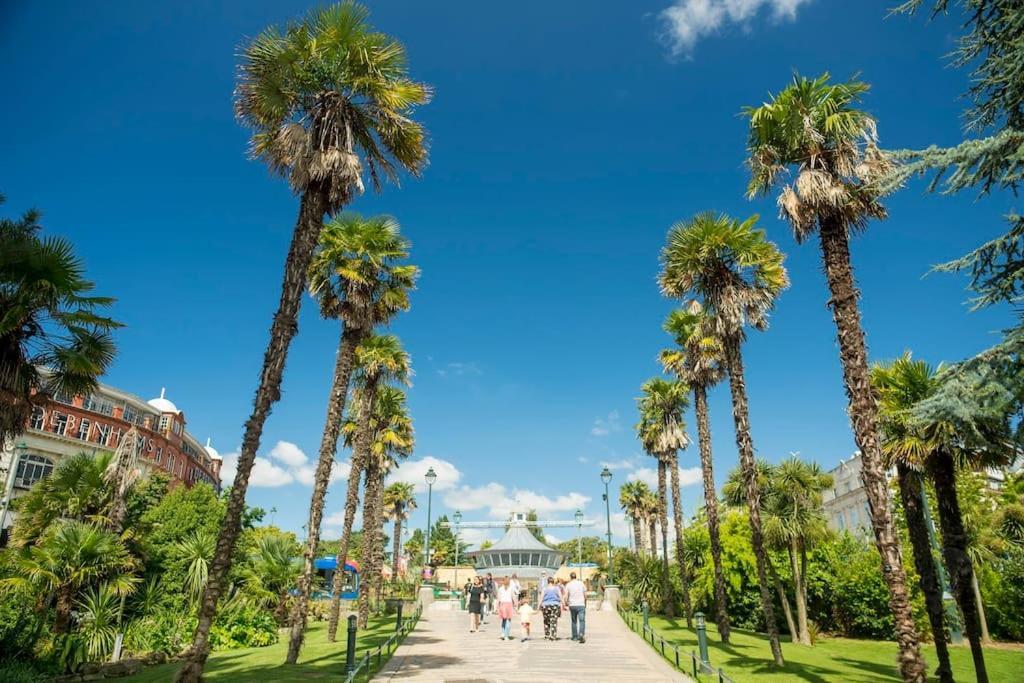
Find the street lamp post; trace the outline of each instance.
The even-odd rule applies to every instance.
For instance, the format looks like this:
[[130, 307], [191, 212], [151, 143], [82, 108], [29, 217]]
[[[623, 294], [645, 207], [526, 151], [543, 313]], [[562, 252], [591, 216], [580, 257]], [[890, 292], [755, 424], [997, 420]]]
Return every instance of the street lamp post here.
[[27, 444], [23, 441], [17, 444], [12, 455], [8, 469], [5, 484], [3, 501], [0, 510], [0, 535], [2, 535], [5, 527], [8, 513], [13, 494], [14, 481], [21, 455], [27, 450]]
[[577, 562], [578, 566], [582, 566], [582, 549], [581, 532], [584, 516], [581, 510], [577, 509], [575, 513], [575, 519], [577, 527]]
[[605, 490], [603, 497], [606, 504], [607, 542], [608, 572], [608, 585], [614, 585], [614, 574], [612, 552], [612, 539], [610, 523], [610, 511], [609, 484], [612, 478], [612, 473], [606, 465], [600, 473], [600, 478], [604, 484]]
[[430, 567], [430, 547], [431, 521], [432, 487], [436, 481], [437, 476], [432, 466], [430, 467], [425, 475], [425, 481], [428, 486], [428, 497], [427, 524], [425, 544], [425, 567]]
[[462, 520], [462, 516], [461, 512], [457, 510], [453, 516], [455, 544], [455, 565], [453, 582], [453, 586], [457, 591], [458, 589], [459, 544], [459, 526]]

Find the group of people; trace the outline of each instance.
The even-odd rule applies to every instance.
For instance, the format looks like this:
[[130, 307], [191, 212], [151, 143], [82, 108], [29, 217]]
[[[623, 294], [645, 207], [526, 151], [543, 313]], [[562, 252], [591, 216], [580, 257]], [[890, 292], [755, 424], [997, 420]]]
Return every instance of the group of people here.
[[534, 599], [520, 582], [516, 574], [502, 577], [496, 581], [490, 572], [483, 577], [475, 576], [464, 588], [470, 620], [470, 633], [478, 632], [487, 615], [495, 611], [494, 606], [497, 602], [497, 615], [501, 622], [501, 640], [506, 641], [512, 640], [511, 628], [513, 619], [518, 615], [522, 633], [521, 642], [530, 640], [531, 618], [538, 610], [543, 616], [545, 640], [558, 640], [558, 620], [563, 613], [568, 612], [571, 620], [571, 640], [585, 644], [586, 618], [586, 586], [573, 571], [569, 580], [550, 578], [543, 572]]

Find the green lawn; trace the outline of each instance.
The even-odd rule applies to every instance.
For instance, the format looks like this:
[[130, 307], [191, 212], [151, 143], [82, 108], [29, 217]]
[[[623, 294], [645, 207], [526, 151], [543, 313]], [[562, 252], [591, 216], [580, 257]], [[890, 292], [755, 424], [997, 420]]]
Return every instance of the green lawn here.
[[[338, 643], [329, 643], [326, 638], [327, 622], [310, 622], [299, 662], [296, 666], [284, 666], [288, 640], [288, 629], [281, 629], [278, 643], [265, 647], [221, 651], [212, 653], [205, 668], [205, 679], [219, 683], [238, 682], [295, 682], [322, 679], [343, 680], [345, 657], [344, 622]], [[359, 633], [357, 640], [357, 662], [364, 650], [376, 647], [394, 633], [395, 616], [371, 619], [369, 628]], [[138, 683], [163, 683], [172, 680], [178, 663], [170, 663], [148, 668], [136, 675], [122, 680]], [[371, 661], [371, 670], [376, 671], [375, 661]], [[386, 653], [382, 658], [382, 663], [387, 660]], [[360, 680], [366, 680], [368, 676], [360, 676]]]
[[[724, 645], [718, 640], [717, 629], [708, 624], [709, 656], [712, 666], [719, 667], [737, 683], [786, 683], [805, 682], [822, 683], [840, 681], [847, 683], [873, 683], [879, 681], [899, 681], [896, 671], [896, 646], [894, 642], [860, 640], [841, 638], [822, 638], [811, 648], [784, 642], [782, 651], [787, 664], [780, 670], [773, 668], [767, 637], [748, 631], [733, 630], [730, 644]], [[999, 646], [986, 650], [986, 666], [992, 683], [1019, 681], [1024, 670], [1024, 649], [1015, 649]], [[696, 632], [685, 629], [685, 621], [652, 616], [649, 623], [665, 639], [679, 644], [682, 650], [697, 652]], [[958, 681], [973, 681], [974, 675], [969, 648], [964, 646], [950, 648], [954, 675]], [[928, 645], [924, 648], [930, 674], [934, 669], [936, 662], [934, 647]]]

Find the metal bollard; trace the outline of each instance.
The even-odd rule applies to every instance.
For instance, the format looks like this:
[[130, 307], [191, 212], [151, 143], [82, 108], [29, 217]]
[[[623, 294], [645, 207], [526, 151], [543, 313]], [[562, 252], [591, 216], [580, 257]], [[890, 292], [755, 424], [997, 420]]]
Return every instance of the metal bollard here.
[[645, 629], [649, 627], [649, 606], [647, 601], [643, 601], [642, 605], [643, 623]]
[[706, 622], [705, 615], [701, 612], [696, 612], [694, 616], [696, 621], [696, 631], [701, 660], [702, 664], [709, 665], [708, 645], [706, 631]]
[[395, 631], [397, 632], [401, 630], [403, 623], [403, 603], [399, 602], [397, 606], [397, 614], [396, 618]]
[[356, 615], [349, 615], [348, 620], [346, 660], [346, 673], [352, 673], [355, 669], [356, 635], [357, 628], [356, 623], [357, 619]]

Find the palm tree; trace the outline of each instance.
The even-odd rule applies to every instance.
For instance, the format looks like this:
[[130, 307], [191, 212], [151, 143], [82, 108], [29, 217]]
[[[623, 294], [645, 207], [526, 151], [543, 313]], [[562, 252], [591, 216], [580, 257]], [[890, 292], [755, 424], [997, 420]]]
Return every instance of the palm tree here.
[[[660, 513], [662, 526], [666, 597], [669, 593], [668, 580], [667, 526], [665, 486], [666, 471], [671, 471], [671, 485], [673, 501], [673, 523], [675, 534], [675, 556], [680, 571], [684, 609], [688, 628], [692, 626], [692, 607], [689, 594], [688, 571], [682, 550], [683, 531], [677, 451], [687, 447], [690, 442], [685, 430], [684, 411], [688, 407], [687, 387], [678, 380], [667, 380], [657, 377], [645, 382], [642, 388], [643, 396], [639, 401], [641, 419], [638, 429], [642, 443], [647, 451], [656, 455], [659, 465], [659, 491], [661, 495]], [[673, 601], [667, 601], [670, 616]]]
[[175, 545], [176, 554], [184, 560], [186, 567], [183, 589], [192, 600], [197, 601], [201, 598], [208, 582], [210, 565], [216, 548], [216, 537], [207, 530], [197, 530]]
[[765, 498], [767, 513], [764, 525], [766, 539], [773, 546], [785, 549], [788, 555], [793, 579], [796, 610], [796, 639], [801, 645], [812, 646], [808, 620], [806, 575], [807, 571], [807, 551], [829, 534], [822, 506], [824, 491], [832, 486], [832, 476], [822, 473], [818, 464], [804, 462], [794, 456], [787, 459], [771, 469], [770, 482]]
[[[384, 480], [388, 473], [398, 465], [398, 461], [411, 454], [414, 443], [412, 422], [408, 414], [404, 392], [392, 386], [382, 385], [375, 390], [372, 414], [368, 422], [363, 421], [361, 412], [366, 406], [361, 402], [355, 420], [348, 421], [344, 427], [347, 441], [357, 448], [369, 441], [366, 458], [366, 489], [363, 512], [363, 533], [361, 555], [363, 562], [363, 582], [360, 590], [358, 608], [360, 628], [366, 628], [368, 621], [370, 596], [380, 588], [384, 554], [383, 535]], [[365, 380], [361, 392], [367, 391]], [[369, 432], [369, 440], [364, 436]]]
[[37, 595], [46, 596], [41, 604], [47, 605], [53, 595], [55, 609], [53, 634], [65, 634], [70, 631], [72, 610], [80, 591], [105, 581], [118, 596], [130, 594], [138, 580], [133, 573], [139, 568], [138, 563], [118, 537], [98, 525], [68, 520], [54, 523], [36, 544], [17, 553], [12, 558], [14, 575], [0, 582], [15, 586], [32, 588]]
[[23, 432], [34, 407], [52, 394], [87, 395], [98, 388], [97, 380], [108, 368], [116, 353], [111, 333], [122, 325], [100, 313], [114, 303], [115, 299], [91, 295], [95, 284], [85, 278], [84, 266], [68, 241], [55, 237], [42, 238], [38, 211], [28, 211], [19, 219], [0, 218], [0, 446]]
[[646, 512], [646, 500], [651, 494], [650, 489], [645, 482], [637, 480], [624, 483], [620, 488], [619, 501], [621, 508], [625, 510], [632, 520], [633, 527], [634, 543], [637, 553], [641, 553], [643, 545], [642, 538], [642, 527]]
[[400, 482], [396, 481], [389, 485], [383, 492], [384, 507], [387, 512], [387, 518], [393, 521], [392, 578], [397, 580], [399, 568], [399, 561], [401, 554], [401, 536], [403, 523], [417, 507], [416, 502], [414, 484], [407, 482]]
[[[876, 366], [872, 374], [884, 433], [883, 452], [903, 468], [901, 480], [906, 476], [912, 489], [903, 495], [901, 481], [901, 498], [920, 497], [919, 482], [914, 482], [913, 470], [923, 468], [932, 480], [935, 488], [944, 556], [952, 591], [964, 617], [965, 629], [970, 644], [977, 680], [987, 681], [978, 605], [973, 591], [974, 573], [968, 549], [968, 536], [958, 498], [956, 480], [957, 465], [975, 467], [1004, 464], [1012, 452], [1005, 444], [1010, 443], [1006, 421], [1001, 417], [978, 425], [987, 432], [988, 448], [976, 448], [957, 433], [956, 426], [942, 419], [934, 419], [926, 423], [908, 419], [914, 406], [934, 395], [939, 389], [938, 372], [922, 361], [914, 361], [908, 353], [888, 366]], [[930, 600], [929, 615], [935, 629], [934, 594]], [[919, 536], [922, 523], [914, 519], [915, 536]], [[924, 549], [917, 550], [918, 540], [915, 544], [915, 562]], [[910, 510], [908, 514], [908, 529], [911, 523], [911, 514], [919, 514]], [[943, 631], [938, 631], [936, 641], [941, 639]], [[931, 514], [922, 509], [919, 515]]]
[[730, 629], [719, 526], [718, 505], [714, 480], [712, 449], [707, 390], [720, 382], [724, 374], [721, 342], [711, 333], [711, 323], [699, 302], [693, 299], [686, 307], [673, 311], [665, 321], [664, 329], [673, 336], [678, 348], [661, 351], [660, 359], [667, 372], [672, 372], [692, 388], [697, 426], [705, 504], [714, 574], [715, 614], [719, 635], [723, 643], [729, 643]]
[[791, 225], [798, 243], [818, 231], [835, 326], [854, 436], [862, 458], [862, 476], [869, 502], [872, 524], [889, 592], [899, 650], [899, 667], [905, 682], [924, 681], [925, 666], [913, 620], [898, 539], [892, 517], [878, 429], [877, 406], [871, 388], [867, 351], [849, 249], [850, 231], [865, 228], [870, 218], [883, 218], [887, 215], [872, 184], [892, 167], [887, 157], [878, 149], [874, 118], [853, 107], [869, 86], [859, 82], [831, 84], [827, 73], [814, 80], [795, 76], [792, 84], [762, 106], [744, 110], [750, 121], [749, 148], [751, 175], [749, 196], [769, 192], [780, 183], [785, 171], [795, 169], [796, 182], [783, 187], [778, 199], [781, 214]]
[[660, 512], [660, 504], [658, 495], [656, 491], [649, 491], [644, 503], [643, 516], [647, 526], [647, 546], [648, 554], [655, 558], [658, 554], [657, 531]]
[[225, 585], [241, 523], [247, 487], [266, 420], [279, 395], [287, 353], [297, 329], [298, 313], [310, 263], [326, 215], [334, 215], [361, 190], [363, 165], [377, 187], [382, 177], [396, 180], [400, 168], [416, 175], [426, 166], [425, 130], [408, 115], [430, 97], [429, 87], [409, 79], [405, 50], [399, 42], [370, 28], [364, 7], [348, 1], [311, 11], [304, 19], [285, 28], [269, 27], [244, 48], [235, 106], [238, 118], [252, 130], [252, 155], [264, 160], [272, 170], [286, 176], [293, 191], [302, 198], [285, 265], [280, 302], [274, 316], [252, 412], [245, 427], [239, 458], [193, 642], [177, 675], [178, 682], [198, 683], [209, 652], [209, 632]]
[[[367, 505], [375, 506], [369, 487], [371, 483], [376, 485], [376, 469], [371, 473], [371, 455], [374, 449], [373, 406], [377, 403], [377, 391], [389, 381], [407, 383], [411, 372], [409, 356], [402, 347], [398, 338], [393, 335], [370, 335], [356, 349], [357, 361], [356, 379], [360, 389], [358, 402], [353, 412], [356, 418], [346, 437], [346, 443], [352, 447], [352, 470], [360, 466], [366, 477], [367, 490], [364, 495], [364, 531], [374, 528], [372, 523], [379, 518], [379, 510], [374, 506], [368, 511], [376, 516], [368, 518]], [[344, 525], [337, 558], [338, 566], [342, 566], [351, 540], [351, 527], [355, 512], [349, 513], [349, 505], [358, 491], [358, 477], [354, 487], [350, 471], [350, 483], [347, 495]], [[329, 621], [329, 639], [332, 625], [335, 633], [340, 614], [341, 571], [335, 574]], [[362, 555], [364, 566], [362, 574], [365, 587], [373, 580], [366, 570], [367, 556]], [[364, 548], [374, 540], [364, 533]]]
[[703, 298], [715, 337], [721, 340], [726, 369], [729, 377], [737, 446], [745, 479], [754, 553], [756, 557], [761, 597], [774, 663], [778, 666], [784, 665], [768, 582], [764, 544], [760, 515], [760, 493], [756, 477], [754, 450], [749, 424], [749, 413], [741, 349], [746, 324], [762, 330], [767, 327], [767, 316], [777, 296], [789, 283], [781, 252], [766, 239], [763, 231], [753, 229], [758, 216], [741, 221], [707, 211], [673, 226], [662, 254], [663, 270], [660, 277], [662, 290], [669, 296], [680, 297], [689, 295]]
[[[320, 243], [310, 268], [310, 291], [317, 297], [322, 316], [329, 319], [342, 318], [344, 322], [339, 343], [311, 499], [307, 538], [297, 595], [292, 611], [290, 636], [286, 664], [296, 663], [302, 645], [312, 584], [315, 554], [319, 543], [324, 503], [330, 479], [357, 347], [372, 331], [375, 325], [387, 323], [396, 313], [409, 309], [408, 292], [413, 287], [418, 268], [400, 262], [408, 257], [409, 243], [399, 233], [398, 223], [390, 217], [382, 216], [365, 219], [356, 214], [343, 214], [329, 222], [320, 236]], [[353, 463], [355, 486], [350, 482], [350, 495], [357, 496], [361, 464]]]
[[289, 591], [295, 586], [296, 578], [300, 575], [301, 567], [295, 561], [299, 551], [295, 538], [291, 534], [278, 532], [269, 532], [259, 535], [244, 572], [245, 591], [256, 598], [257, 602], [263, 606], [273, 606], [274, 616], [279, 624], [284, 624], [287, 620]]

